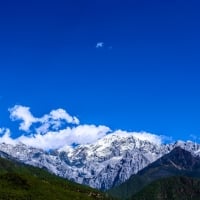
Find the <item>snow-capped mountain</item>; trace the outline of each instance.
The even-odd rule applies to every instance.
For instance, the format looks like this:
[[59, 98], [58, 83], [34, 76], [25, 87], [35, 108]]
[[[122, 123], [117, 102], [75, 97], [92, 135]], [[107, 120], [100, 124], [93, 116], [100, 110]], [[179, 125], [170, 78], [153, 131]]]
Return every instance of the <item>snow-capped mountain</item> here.
[[190, 152], [194, 155], [200, 155], [200, 145], [192, 142], [185, 142], [179, 141], [173, 144], [159, 145], [135, 138], [133, 135], [126, 135], [110, 134], [99, 140], [95, 143], [87, 145], [81, 145], [74, 148], [67, 146], [61, 149], [47, 152], [43, 150], [27, 146], [21, 143], [16, 145], [5, 144], [5, 143], [0, 144], [0, 151], [4, 152], [19, 160], [24, 163], [40, 167], [46, 168], [51, 172], [62, 177], [72, 180], [79, 183], [88, 185], [92, 187], [105, 190], [117, 185], [127, 180], [131, 175], [135, 174], [142, 169], [159, 158], [168, 153], [173, 149], [178, 146]]

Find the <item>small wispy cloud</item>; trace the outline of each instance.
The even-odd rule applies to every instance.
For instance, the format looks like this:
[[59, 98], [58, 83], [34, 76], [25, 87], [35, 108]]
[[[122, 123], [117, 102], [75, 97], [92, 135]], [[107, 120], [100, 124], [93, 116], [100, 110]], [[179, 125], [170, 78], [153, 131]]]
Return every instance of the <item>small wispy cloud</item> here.
[[104, 46], [104, 42], [97, 42], [96, 47], [97, 48], [103, 48]]
[[194, 134], [190, 134], [189, 136], [192, 140], [193, 141], [197, 142], [198, 140], [199, 142], [200, 138], [198, 135]]

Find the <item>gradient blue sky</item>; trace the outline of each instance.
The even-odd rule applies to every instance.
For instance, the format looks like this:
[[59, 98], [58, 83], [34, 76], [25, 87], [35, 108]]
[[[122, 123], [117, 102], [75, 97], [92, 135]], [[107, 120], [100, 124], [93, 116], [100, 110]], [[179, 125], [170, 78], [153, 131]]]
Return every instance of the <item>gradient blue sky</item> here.
[[[69, 113], [78, 117], [82, 123], [110, 126], [113, 130], [120, 129], [131, 131], [144, 131], [171, 136], [175, 139], [191, 139], [190, 134], [200, 136], [200, 6], [199, 0], [150, 0], [80, 0], [46, 1], [42, 0], [26, 1], [0, 1], [0, 127], [9, 127], [14, 130], [14, 134], [18, 134], [15, 129], [18, 123], [10, 122], [8, 108], [18, 104], [30, 107], [33, 114], [37, 116], [41, 116], [53, 109], [60, 108], [66, 109]], [[97, 42], [104, 42], [103, 48], [96, 48]]]

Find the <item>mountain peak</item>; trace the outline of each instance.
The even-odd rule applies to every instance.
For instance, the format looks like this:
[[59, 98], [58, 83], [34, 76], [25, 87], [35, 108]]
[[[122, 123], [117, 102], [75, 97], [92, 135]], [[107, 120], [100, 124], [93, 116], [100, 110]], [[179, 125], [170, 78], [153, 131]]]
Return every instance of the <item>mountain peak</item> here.
[[[192, 156], [196, 156], [200, 155], [200, 145], [190, 142], [179, 141], [173, 144], [166, 144], [159, 145], [143, 139], [140, 139], [130, 134], [114, 134], [110, 134], [94, 143], [85, 145], [81, 145], [74, 147], [67, 146], [61, 149], [52, 151], [46, 152], [44, 150], [31, 147], [21, 144], [16, 145], [0, 144], [0, 151], [4, 152], [10, 155], [24, 163], [39, 167], [44, 167], [55, 174], [82, 184], [85, 184], [95, 188], [105, 190], [118, 185], [129, 179], [131, 175], [136, 174], [155, 161], [172, 151], [175, 158], [170, 158], [170, 162], [179, 167], [189, 168], [189, 163], [192, 162], [195, 167], [196, 163], [187, 154], [182, 152], [179, 147], [192, 153]], [[176, 162], [176, 157], [184, 162], [179, 166]]]
[[170, 164], [180, 169], [187, 170], [192, 170], [194, 168], [200, 168], [200, 160], [199, 156], [193, 156], [192, 153], [184, 149], [183, 149], [179, 146], [178, 146], [174, 148], [169, 154], [165, 155], [161, 158], [158, 160], [162, 160], [162, 164], [166, 164], [170, 165]]

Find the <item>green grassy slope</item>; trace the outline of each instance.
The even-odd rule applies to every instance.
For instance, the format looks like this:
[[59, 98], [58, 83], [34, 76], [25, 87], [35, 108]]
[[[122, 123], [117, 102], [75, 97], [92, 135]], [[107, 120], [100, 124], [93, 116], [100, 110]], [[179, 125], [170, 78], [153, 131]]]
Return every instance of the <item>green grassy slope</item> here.
[[60, 200], [74, 200], [78, 199], [83, 200], [102, 199], [107, 199], [104, 194], [94, 189], [78, 184], [63, 179], [49, 173], [45, 170], [30, 166], [22, 164], [18, 162], [8, 159], [0, 158], [0, 200]]
[[138, 193], [131, 198], [131, 200], [199, 200], [200, 198], [200, 180], [188, 177], [171, 177], [169, 178], [161, 179], [154, 182], [147, 186]]

